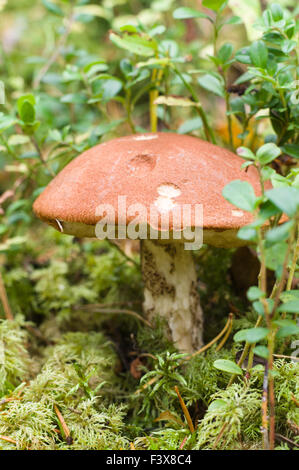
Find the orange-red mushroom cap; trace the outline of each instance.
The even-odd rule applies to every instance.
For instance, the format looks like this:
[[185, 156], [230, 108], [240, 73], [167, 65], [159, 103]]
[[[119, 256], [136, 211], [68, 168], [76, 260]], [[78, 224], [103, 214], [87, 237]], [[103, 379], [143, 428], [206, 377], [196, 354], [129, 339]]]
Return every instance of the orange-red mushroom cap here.
[[[115, 220], [110, 222], [126, 225], [137, 218], [140, 224], [150, 224], [149, 216], [151, 207], [155, 207], [162, 212], [172, 211], [174, 207], [203, 204], [203, 216], [204, 241], [215, 245], [226, 246], [225, 240], [235, 239], [236, 230], [252, 221], [252, 215], [233, 206], [223, 198], [222, 192], [224, 187], [233, 180], [237, 179], [249, 182], [253, 187], [256, 194], [261, 194], [258, 174], [256, 168], [241, 169], [242, 159], [230, 151], [194, 137], [170, 133], [148, 133], [118, 138], [98, 145], [88, 150], [68, 164], [50, 183], [34, 203], [34, 211], [38, 217], [64, 232], [79, 236], [95, 236], [95, 226], [100, 219], [97, 208], [101, 205], [111, 205], [115, 211]], [[124, 197], [127, 208], [137, 203], [142, 204], [147, 213], [119, 213], [119, 196]]]

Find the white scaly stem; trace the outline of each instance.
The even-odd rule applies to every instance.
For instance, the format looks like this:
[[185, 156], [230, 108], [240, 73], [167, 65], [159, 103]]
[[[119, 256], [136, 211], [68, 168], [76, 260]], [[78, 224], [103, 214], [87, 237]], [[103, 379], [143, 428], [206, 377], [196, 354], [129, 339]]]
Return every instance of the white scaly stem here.
[[164, 317], [168, 325], [168, 335], [172, 340], [180, 351], [190, 353], [200, 348], [202, 344], [203, 320], [203, 314], [200, 306], [197, 288], [197, 280], [195, 267], [191, 252], [184, 249], [184, 243], [179, 243], [171, 242], [167, 244], [161, 244], [157, 241], [143, 240], [141, 249], [142, 257], [142, 269], [144, 282], [145, 286], [144, 291], [144, 302], [143, 306], [145, 314], [150, 321], [157, 316]]

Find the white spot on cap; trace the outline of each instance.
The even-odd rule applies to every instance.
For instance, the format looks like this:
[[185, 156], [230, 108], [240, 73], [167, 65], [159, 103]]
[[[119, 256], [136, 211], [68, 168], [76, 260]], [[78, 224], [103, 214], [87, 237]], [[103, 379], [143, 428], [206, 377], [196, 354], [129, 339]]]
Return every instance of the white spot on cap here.
[[138, 141], [142, 141], [151, 140], [158, 138], [158, 135], [141, 135], [134, 137], [134, 140]]
[[177, 197], [181, 194], [181, 190], [175, 185], [171, 183], [164, 183], [158, 187], [157, 191], [159, 195], [159, 197], [155, 200], [154, 204], [160, 213], [164, 213], [173, 210], [176, 205], [175, 201], [173, 199]]
[[160, 213], [165, 213], [171, 211], [176, 205], [174, 201], [170, 198], [169, 198], [161, 196], [155, 200], [154, 204]]
[[168, 198], [173, 198], [177, 197], [181, 194], [181, 190], [176, 186], [174, 184], [168, 183], [170, 184], [165, 183], [165, 184], [160, 185], [157, 190], [158, 194], [161, 196]]
[[242, 211], [236, 210], [232, 210], [232, 216], [237, 217], [242, 217], [244, 216], [244, 212]]

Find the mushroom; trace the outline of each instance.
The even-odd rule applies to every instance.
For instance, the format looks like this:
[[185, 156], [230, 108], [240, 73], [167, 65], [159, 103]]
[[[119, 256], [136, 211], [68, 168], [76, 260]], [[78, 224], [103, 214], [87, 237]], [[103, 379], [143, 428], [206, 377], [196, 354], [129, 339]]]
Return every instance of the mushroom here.
[[250, 182], [259, 194], [259, 178], [256, 170], [251, 167], [246, 171], [241, 170], [242, 159], [229, 151], [194, 137], [169, 133], [149, 133], [117, 138], [89, 149], [66, 166], [50, 183], [34, 203], [34, 211], [37, 216], [61, 232], [79, 237], [92, 237], [116, 239], [141, 239], [141, 266], [144, 283], [144, 313], [150, 321], [158, 315], [166, 320], [166, 332], [181, 352], [191, 352], [202, 346], [203, 316], [199, 301], [196, 271], [192, 255], [192, 249], [199, 249], [202, 243], [220, 247], [237, 247], [244, 243], [236, 237], [238, 229], [252, 221], [251, 215], [235, 208], [221, 196], [224, 186], [232, 180], [237, 179]]

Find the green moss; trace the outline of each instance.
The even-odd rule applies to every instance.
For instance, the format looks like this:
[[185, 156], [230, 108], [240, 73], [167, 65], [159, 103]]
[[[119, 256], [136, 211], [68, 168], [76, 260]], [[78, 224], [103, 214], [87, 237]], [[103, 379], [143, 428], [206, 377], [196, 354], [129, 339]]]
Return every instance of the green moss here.
[[26, 347], [27, 346], [28, 336], [26, 332], [20, 325], [21, 321], [16, 321], [0, 320], [0, 396], [10, 392], [22, 381], [28, 380], [32, 363], [30, 356]]

